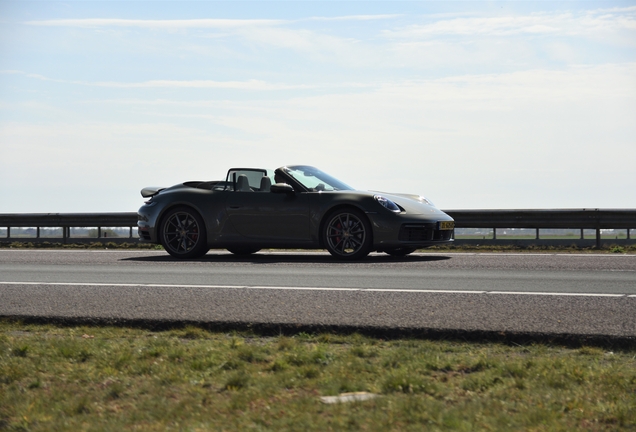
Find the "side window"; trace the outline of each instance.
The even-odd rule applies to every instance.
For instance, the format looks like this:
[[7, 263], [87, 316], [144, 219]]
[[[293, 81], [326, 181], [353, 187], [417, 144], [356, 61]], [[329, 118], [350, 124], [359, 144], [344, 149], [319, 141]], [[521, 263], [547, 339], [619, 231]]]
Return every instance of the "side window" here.
[[[266, 170], [254, 169], [230, 169], [228, 173], [226, 181], [229, 185], [233, 185], [229, 189], [234, 190], [234, 185], [240, 183], [242, 187], [237, 187], [237, 191], [269, 192], [271, 184], [273, 183]], [[244, 185], [246, 180], [249, 188]], [[244, 177], [244, 179], [240, 179], [240, 177]]]

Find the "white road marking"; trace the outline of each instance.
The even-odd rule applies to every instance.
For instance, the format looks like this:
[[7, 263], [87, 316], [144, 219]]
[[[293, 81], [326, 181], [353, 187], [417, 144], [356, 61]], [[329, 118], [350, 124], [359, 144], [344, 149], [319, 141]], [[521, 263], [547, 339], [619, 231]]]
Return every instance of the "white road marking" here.
[[451, 293], [474, 294], [483, 294], [488, 292], [486, 291], [482, 291], [460, 290], [433, 290], [403, 289], [393, 289], [371, 288], [361, 288], [360, 291], [367, 291], [390, 292], [415, 292], [438, 293]]
[[226, 285], [195, 285], [161, 284], [119, 283], [89, 283], [55, 282], [4, 282], [0, 281], [0, 285], [61, 286], [94, 287], [151, 288], [184, 288], [227, 289], [247, 289], [272, 290], [326, 291], [392, 292], [413, 293], [436, 293], [459, 294], [483, 294], [506, 295], [529, 295], [552, 296], [583, 297], [621, 297], [636, 298], [636, 295], [621, 294], [589, 293], [547, 292], [492, 291], [445, 290], [390, 289], [372, 288], [351, 288], [329, 287], [295, 287], [273, 286]]
[[597, 297], [624, 297], [628, 295], [624, 294], [615, 294], [593, 293], [564, 293], [542, 292], [528, 292], [498, 291], [489, 291], [488, 294], [502, 294], [525, 295], [532, 295], [555, 296], [574, 296]]

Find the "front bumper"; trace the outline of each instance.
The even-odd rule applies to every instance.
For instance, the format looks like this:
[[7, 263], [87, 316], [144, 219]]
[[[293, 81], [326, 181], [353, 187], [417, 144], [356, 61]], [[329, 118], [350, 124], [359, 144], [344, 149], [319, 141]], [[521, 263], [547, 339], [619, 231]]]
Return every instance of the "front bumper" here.
[[437, 245], [450, 244], [454, 242], [454, 220], [444, 213], [440, 213], [434, 218], [422, 215], [415, 215], [408, 217], [401, 215], [387, 215], [372, 213], [368, 215], [373, 227], [374, 247], [378, 250], [407, 247], [412, 248], [422, 248]]
[[398, 241], [407, 243], [428, 242], [448, 242], [453, 240], [454, 229], [447, 229], [443, 230], [438, 227], [439, 223], [427, 223], [425, 224], [403, 224], [400, 228], [398, 235]]

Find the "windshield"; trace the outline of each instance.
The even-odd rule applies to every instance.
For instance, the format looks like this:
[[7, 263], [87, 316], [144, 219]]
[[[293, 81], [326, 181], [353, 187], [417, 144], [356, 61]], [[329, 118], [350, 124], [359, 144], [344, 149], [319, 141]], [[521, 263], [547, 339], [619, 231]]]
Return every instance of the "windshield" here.
[[328, 191], [351, 190], [355, 189], [351, 187], [333, 177], [314, 167], [308, 166], [290, 166], [282, 168], [288, 175], [292, 177], [310, 191]]

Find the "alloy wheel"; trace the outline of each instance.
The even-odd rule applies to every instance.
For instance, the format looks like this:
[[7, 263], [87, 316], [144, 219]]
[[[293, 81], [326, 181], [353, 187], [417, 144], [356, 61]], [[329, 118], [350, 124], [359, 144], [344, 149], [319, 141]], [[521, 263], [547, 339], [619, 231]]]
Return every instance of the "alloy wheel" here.
[[167, 252], [176, 257], [185, 258], [191, 258], [204, 255], [207, 251], [205, 247], [206, 240], [205, 235], [205, 229], [199, 216], [188, 210], [175, 210], [167, 215], [164, 221], [161, 234], [161, 242]]
[[333, 255], [339, 258], [348, 259], [356, 259], [367, 255], [370, 250], [370, 227], [364, 216], [352, 211], [343, 211], [335, 213], [329, 220], [325, 228], [325, 241], [328, 251]]

